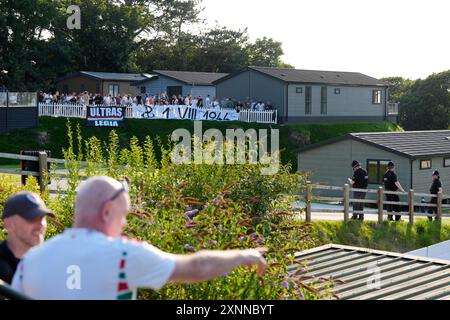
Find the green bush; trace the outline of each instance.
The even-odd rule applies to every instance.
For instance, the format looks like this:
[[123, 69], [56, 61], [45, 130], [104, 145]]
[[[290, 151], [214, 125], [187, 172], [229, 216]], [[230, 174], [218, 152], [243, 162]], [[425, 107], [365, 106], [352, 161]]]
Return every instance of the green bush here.
[[[142, 143], [135, 137], [130, 139], [129, 148], [119, 148], [119, 137], [114, 131], [110, 132], [108, 141], [100, 141], [95, 136], [83, 141], [79, 125], [74, 131], [68, 122], [68, 148], [63, 151], [66, 161], [68, 190], [48, 199], [49, 206], [57, 215], [57, 219], [51, 221], [48, 236], [52, 236], [71, 226], [76, 188], [84, 178], [96, 175], [107, 175], [117, 179], [129, 181], [132, 206], [125, 232], [129, 237], [148, 242], [165, 251], [177, 254], [187, 254], [205, 249], [238, 249], [264, 247], [269, 249], [267, 253], [268, 269], [261, 279], [251, 270], [240, 268], [216, 280], [194, 285], [168, 285], [160, 291], [142, 290], [138, 293], [141, 299], [315, 299], [329, 296], [328, 289], [331, 283], [323, 284], [320, 292], [315, 288], [303, 284], [299, 276], [287, 273], [287, 266], [294, 263], [294, 253], [314, 246], [316, 242], [309, 236], [310, 228], [295, 217], [299, 213], [289, 211], [290, 198], [282, 195], [296, 194], [304, 189], [306, 178], [298, 173], [291, 173], [289, 166], [282, 166], [277, 174], [270, 176], [260, 175], [261, 165], [222, 165], [190, 164], [176, 165], [171, 160], [170, 153], [172, 146], [156, 141], [162, 155], [160, 160], [156, 160], [154, 142], [148, 136]], [[83, 170], [78, 161], [87, 161], [87, 167]], [[211, 145], [206, 144], [202, 147], [206, 149]], [[58, 179], [56, 175], [52, 175], [52, 179]]]

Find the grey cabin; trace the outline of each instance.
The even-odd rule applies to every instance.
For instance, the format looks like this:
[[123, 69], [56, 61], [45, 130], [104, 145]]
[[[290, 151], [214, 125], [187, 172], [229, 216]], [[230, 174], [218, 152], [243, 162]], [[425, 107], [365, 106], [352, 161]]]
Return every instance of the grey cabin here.
[[396, 165], [396, 171], [399, 181], [406, 190], [413, 189], [417, 192], [428, 193], [432, 181], [431, 177], [433, 170], [439, 170], [445, 195], [447, 187], [450, 183], [450, 129], [441, 131], [400, 132], [378, 133], [354, 133], [317, 144], [309, 146], [301, 150], [298, 155], [298, 170], [307, 174], [312, 182], [335, 186], [342, 186], [347, 182], [347, 178], [352, 176], [353, 172], [351, 166], [353, 160], [358, 160], [368, 172], [369, 178], [369, 189], [382, 185], [383, 176], [387, 169], [388, 162], [393, 161]]
[[212, 98], [216, 97], [216, 88], [213, 82], [229, 74], [223, 73], [193, 72], [181, 71], [153, 70], [152, 74], [155, 75], [149, 79], [145, 79], [141, 81], [134, 82], [132, 85], [136, 87], [138, 92], [143, 94], [156, 95], [166, 92], [169, 97], [176, 95], [188, 96], [188, 95], [205, 97], [209, 95]]
[[278, 111], [278, 116], [281, 122], [338, 122], [361, 121], [396, 121], [398, 112], [388, 102], [388, 85], [382, 81], [360, 73], [351, 72], [302, 70], [294, 69], [260, 67], [250, 66], [238, 72], [215, 81], [218, 98], [234, 98], [238, 100], [244, 100], [248, 98], [256, 100], [270, 101]]

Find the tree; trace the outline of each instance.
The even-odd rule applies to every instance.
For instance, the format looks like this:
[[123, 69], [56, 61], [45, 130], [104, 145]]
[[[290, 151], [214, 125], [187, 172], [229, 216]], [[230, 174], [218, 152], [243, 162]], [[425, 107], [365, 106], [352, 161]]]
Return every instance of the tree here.
[[407, 130], [448, 130], [450, 122], [449, 120], [450, 112], [450, 71], [446, 71], [438, 74], [434, 74], [424, 80], [417, 80], [402, 97], [400, 101], [400, 124]]
[[258, 39], [247, 47], [249, 59], [247, 64], [255, 66], [274, 67], [293, 67], [288, 65], [287, 65], [281, 61], [281, 57], [284, 53], [282, 47], [282, 43], [269, 38], [265, 37], [261, 39]]
[[3, 75], [3, 80], [9, 88], [10, 91], [24, 91], [36, 89], [42, 79], [42, 74], [40, 70], [41, 54], [42, 44], [44, 43], [46, 34], [52, 29], [51, 21], [52, 17], [56, 12], [55, 8], [51, 0], [23, 0], [19, 1], [11, 0], [0, 0], [0, 69], [8, 71], [7, 75]]
[[389, 85], [389, 101], [394, 102], [399, 102], [402, 98], [408, 91], [413, 84], [414, 84], [414, 80], [405, 79], [401, 77], [387, 77], [380, 79], [383, 81], [387, 82]]
[[217, 26], [214, 28], [209, 30], [198, 38], [200, 44], [198, 47], [196, 56], [194, 60], [194, 65], [198, 71], [233, 73], [246, 66], [248, 59], [248, 52], [246, 49], [248, 42], [247, 30], [231, 30], [224, 27]]

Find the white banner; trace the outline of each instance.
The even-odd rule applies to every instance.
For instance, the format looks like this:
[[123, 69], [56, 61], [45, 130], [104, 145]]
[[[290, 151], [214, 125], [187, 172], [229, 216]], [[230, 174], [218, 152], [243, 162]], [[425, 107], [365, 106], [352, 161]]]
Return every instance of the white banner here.
[[171, 105], [153, 106], [133, 105], [132, 109], [133, 113], [133, 118], [138, 119], [163, 119], [186, 120], [191, 120], [200, 121], [204, 120], [213, 121], [239, 121], [239, 113], [232, 109], [228, 110], [224, 109], [207, 109], [188, 106]]

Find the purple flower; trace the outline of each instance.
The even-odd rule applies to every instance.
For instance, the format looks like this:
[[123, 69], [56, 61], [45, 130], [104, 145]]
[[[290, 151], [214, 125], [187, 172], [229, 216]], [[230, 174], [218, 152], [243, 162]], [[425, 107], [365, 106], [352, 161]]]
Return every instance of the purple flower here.
[[193, 216], [195, 216], [198, 212], [200, 210], [196, 209], [194, 210], [192, 210], [184, 213], [184, 217], [188, 220], [191, 221]]
[[191, 228], [197, 225], [194, 221], [190, 220], [189, 221], [185, 226], [185, 228]]
[[297, 288], [296, 287], [296, 291], [300, 297], [301, 300], [306, 300], [301, 290]]
[[241, 236], [237, 239], [242, 242], [245, 240], [245, 236]]
[[283, 284], [282, 284], [285, 289], [288, 289], [289, 287], [289, 283], [286, 281], [284, 281]]
[[195, 249], [191, 246], [188, 244], [187, 243], [184, 247], [185, 250], [191, 252], [195, 252]]

